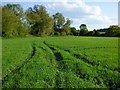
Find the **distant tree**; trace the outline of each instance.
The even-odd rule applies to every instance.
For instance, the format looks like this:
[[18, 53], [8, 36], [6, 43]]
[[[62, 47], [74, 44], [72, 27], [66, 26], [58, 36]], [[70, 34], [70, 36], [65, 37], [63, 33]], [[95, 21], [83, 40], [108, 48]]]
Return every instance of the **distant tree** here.
[[[63, 29], [62, 32], [65, 32], [66, 33], [66, 35], [70, 35], [70, 32], [71, 32], [70, 24], [71, 25], [72, 21], [67, 18], [66, 23], [63, 25]], [[64, 35], [65, 35], [65, 34]]]
[[92, 36], [96, 33], [94, 31], [90, 31], [86, 34], [89, 36]]
[[80, 26], [80, 30], [79, 34], [84, 36], [85, 35], [86, 35], [88, 31], [87, 26], [86, 24], [81, 24]]
[[94, 36], [100, 36], [100, 32], [98, 30], [94, 30]]
[[65, 22], [65, 18], [62, 14], [58, 12], [58, 14], [57, 12], [54, 16], [53, 14], [54, 20], [54, 29], [59, 29], [63, 28], [63, 26]]
[[32, 8], [30, 7], [26, 12], [26, 19], [28, 20], [29, 24], [29, 25], [32, 29], [31, 32], [33, 35], [42, 36], [52, 35], [54, 33], [53, 29], [53, 25], [54, 25], [53, 19], [47, 12], [45, 6], [41, 5], [34, 5], [34, 7]]
[[117, 25], [111, 25], [108, 29], [108, 30], [105, 35], [108, 36], [119, 36], [120, 34], [120, 27]]
[[94, 30], [94, 36], [100, 36], [100, 31], [94, 29], [93, 32]]
[[59, 31], [60, 35], [70, 35], [71, 30], [70, 27], [70, 26], [72, 22], [71, 20], [67, 18], [66, 20], [65, 18], [62, 14], [58, 12], [58, 14], [57, 12], [54, 16], [53, 14], [54, 22], [54, 30], [56, 35]]
[[78, 29], [77, 31], [75, 27], [71, 27], [71, 35], [78, 36]]

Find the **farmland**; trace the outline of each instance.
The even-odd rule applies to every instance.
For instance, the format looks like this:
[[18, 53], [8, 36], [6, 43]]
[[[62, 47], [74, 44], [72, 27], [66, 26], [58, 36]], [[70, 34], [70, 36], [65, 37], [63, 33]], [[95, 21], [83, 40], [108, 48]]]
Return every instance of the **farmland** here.
[[2, 73], [1, 72], [2, 72], [1, 68], [2, 70], [2, 39], [0, 38], [0, 81], [2, 78]]
[[35, 37], [17, 38], [3, 39], [2, 42], [2, 73], [3, 87], [6, 88], [115, 88], [119, 87], [120, 81], [118, 77], [118, 75], [120, 75], [118, 64], [118, 38], [106, 37], [85, 37], [67, 36], [61, 37], [63, 36], [59, 37]]

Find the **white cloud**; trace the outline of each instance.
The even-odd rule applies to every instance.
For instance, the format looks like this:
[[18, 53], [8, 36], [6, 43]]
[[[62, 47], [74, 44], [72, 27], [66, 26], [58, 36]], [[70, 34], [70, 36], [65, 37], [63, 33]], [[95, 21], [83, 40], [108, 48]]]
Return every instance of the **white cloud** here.
[[83, 0], [75, 0], [75, 2], [79, 9], [80, 7], [85, 13], [94, 14], [100, 14], [101, 12], [101, 11], [100, 7], [96, 6], [90, 6], [86, 4]]
[[110, 17], [106, 16], [98, 15], [91, 15], [87, 17], [89, 18], [87, 19], [91, 20], [95, 20], [103, 23], [104, 24], [109, 24], [113, 23], [113, 22]]
[[52, 4], [48, 4], [48, 8], [54, 7], [59, 10], [60, 8], [66, 10], [64, 11], [69, 11], [73, 12], [77, 10], [78, 10], [78, 12], [86, 13], [91, 14], [100, 14], [101, 12], [101, 11], [100, 7], [96, 6], [90, 6], [86, 4], [83, 0], [74, 0], [74, 2], [70, 2], [67, 0], [65, 0], [61, 2], [56, 2]]
[[79, 24], [83, 23], [90, 24], [96, 23], [93, 25], [97, 24], [95, 25], [99, 24], [101, 25], [103, 24], [108, 25], [116, 23], [114, 22], [113, 22], [111, 18], [107, 16], [103, 15], [102, 14], [102, 9], [98, 6], [92, 6], [87, 4], [82, 0], [74, 0], [74, 2], [70, 2], [67, 0], [63, 0], [65, 1], [58, 2], [60, 3], [56, 2], [52, 4], [51, 3], [49, 4], [48, 5], [49, 10], [53, 10], [55, 14], [55, 12], [60, 12], [64, 14], [65, 15], [67, 16], [65, 17], [69, 17], [73, 22], [72, 26], [76, 26], [79, 27]]
[[[0, 1], [5, 2], [53, 2], [53, 0], [0, 0]], [[86, 2], [119, 2], [119, 0], [83, 0]], [[54, 0], [54, 2], [61, 2], [61, 0]], [[74, 2], [74, 0], [69, 0], [69, 2]]]

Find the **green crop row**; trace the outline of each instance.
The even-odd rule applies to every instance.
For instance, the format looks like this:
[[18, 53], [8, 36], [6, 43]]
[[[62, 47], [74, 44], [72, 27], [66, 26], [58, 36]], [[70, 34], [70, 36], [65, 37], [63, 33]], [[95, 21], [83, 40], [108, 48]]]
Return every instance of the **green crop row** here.
[[3, 55], [3, 60], [2, 58], [3, 66], [3, 87], [6, 88], [111, 88], [118, 88], [120, 83], [120, 81], [118, 77], [119, 74], [120, 76], [118, 65], [118, 40], [117, 38], [91, 37], [75, 37], [71, 36], [71, 37], [67, 36], [69, 37], [38, 37], [7, 39], [3, 39], [3, 51], [2, 49]]

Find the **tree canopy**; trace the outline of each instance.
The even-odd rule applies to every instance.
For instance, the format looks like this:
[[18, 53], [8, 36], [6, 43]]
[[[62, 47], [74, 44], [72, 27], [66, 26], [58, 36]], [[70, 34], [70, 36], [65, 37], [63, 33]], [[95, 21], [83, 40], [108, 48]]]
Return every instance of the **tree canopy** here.
[[82, 36], [86, 35], [88, 31], [87, 26], [86, 24], [81, 24], [80, 26], [80, 30], [79, 35], [83, 35]]
[[65, 18], [61, 13], [57, 12], [54, 16], [53, 14], [54, 20], [54, 28], [60, 29], [63, 28], [64, 22], [65, 24]]
[[26, 19], [28, 20], [29, 24], [29, 25], [31, 28], [32, 29], [31, 32], [33, 35], [41, 36], [50, 35], [53, 33], [53, 24], [54, 26], [53, 22], [54, 24], [53, 19], [47, 12], [46, 9], [43, 5], [34, 5], [33, 9], [31, 6], [26, 12]]
[[106, 31], [106, 36], [120, 36], [120, 27], [117, 25], [111, 25], [108, 29], [107, 33]]
[[23, 10], [21, 6], [17, 4], [8, 4], [2, 8], [2, 28], [3, 26], [2, 31], [2, 35], [6, 37], [12, 37], [22, 35], [26, 35], [28, 32], [28, 30], [24, 22], [22, 22], [22, 20]]
[[61, 35], [62, 36], [68, 35], [81, 36], [120, 36], [120, 27], [117, 25], [112, 25], [109, 27], [104, 29], [100, 29], [91, 31], [88, 31], [87, 24], [80, 24], [79, 28], [81, 29], [77, 30], [76, 29], [75, 27], [71, 27], [72, 21], [68, 18], [64, 17], [64, 15], [62, 13], [58, 12], [53, 15], [50, 15], [47, 11], [45, 6], [41, 5], [34, 5], [33, 7], [29, 7], [28, 9], [24, 11], [22, 7], [18, 4], [6, 4], [8, 5], [0, 6], [0, 15], [1, 13], [0, 22], [0, 27], [1, 25], [2, 29], [0, 29], [0, 36], [2, 35], [4, 37], [9, 37], [24, 36], [28, 35], [41, 36]]

